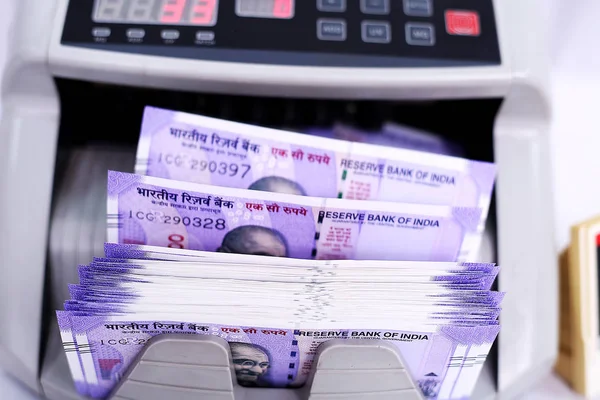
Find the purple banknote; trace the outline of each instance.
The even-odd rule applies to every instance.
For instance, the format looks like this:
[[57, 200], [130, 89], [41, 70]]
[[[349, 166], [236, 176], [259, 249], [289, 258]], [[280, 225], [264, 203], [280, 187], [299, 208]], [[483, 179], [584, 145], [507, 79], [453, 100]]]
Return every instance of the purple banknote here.
[[[137, 154], [136, 170], [138, 174], [220, 186], [321, 197], [447, 205], [480, 208], [487, 214], [495, 177], [495, 168], [493, 164], [419, 151], [338, 140], [264, 128], [162, 109], [146, 107]], [[406, 135], [396, 135], [402, 139]]]
[[473, 208], [317, 198], [204, 185], [110, 171], [108, 178], [108, 241], [123, 244], [135, 244], [229, 253], [263, 255], [305, 259], [441, 261], [471, 260], [477, 250], [485, 217], [480, 208]]
[[[115, 386], [147, 342], [156, 335], [174, 333], [183, 334], [216, 335], [226, 340], [230, 345], [236, 377], [240, 385], [250, 387], [299, 387], [305, 384], [312, 366], [317, 347], [325, 341], [335, 339], [379, 339], [389, 341], [397, 346], [411, 377], [427, 398], [440, 400], [465, 397], [457, 395], [471, 390], [474, 381], [472, 368], [477, 369], [485, 359], [499, 330], [498, 326], [483, 326], [467, 327], [426, 325], [409, 327], [405, 330], [359, 329], [329, 329], [267, 328], [256, 326], [243, 326], [153, 319], [134, 321], [125, 316], [78, 316], [62, 311], [58, 319], [70, 318], [72, 331], [80, 351], [81, 363], [87, 386], [79, 389], [95, 398], [104, 398]], [[246, 362], [236, 363], [238, 359]]]

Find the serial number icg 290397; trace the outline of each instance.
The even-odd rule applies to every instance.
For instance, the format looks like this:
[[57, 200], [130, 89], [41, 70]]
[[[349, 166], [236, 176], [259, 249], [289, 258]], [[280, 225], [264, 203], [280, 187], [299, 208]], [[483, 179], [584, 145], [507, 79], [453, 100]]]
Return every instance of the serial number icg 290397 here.
[[166, 153], [168, 154], [159, 153], [158, 158], [158, 163], [160, 163], [178, 168], [185, 168], [194, 171], [202, 172], [207, 171], [213, 174], [226, 175], [232, 177], [238, 176], [243, 179], [251, 171], [251, 164], [239, 164], [232, 162], [199, 160], [191, 158], [187, 155], [183, 154], [182, 155]]

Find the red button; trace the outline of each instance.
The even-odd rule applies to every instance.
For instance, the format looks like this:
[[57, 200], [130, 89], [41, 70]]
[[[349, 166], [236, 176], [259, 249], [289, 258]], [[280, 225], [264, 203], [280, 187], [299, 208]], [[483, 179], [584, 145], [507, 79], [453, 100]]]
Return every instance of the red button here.
[[471, 36], [479, 36], [481, 32], [480, 21], [478, 13], [473, 11], [448, 10], [445, 12], [446, 26], [446, 30], [450, 35]]

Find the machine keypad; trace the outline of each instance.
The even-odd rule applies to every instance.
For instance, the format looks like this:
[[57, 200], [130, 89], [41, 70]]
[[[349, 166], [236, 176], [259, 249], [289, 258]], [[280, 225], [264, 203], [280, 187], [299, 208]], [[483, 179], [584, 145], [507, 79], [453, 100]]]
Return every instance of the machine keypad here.
[[211, 31], [198, 31], [196, 34], [196, 41], [199, 42], [211, 42], [215, 40], [215, 33]]
[[331, 41], [345, 41], [347, 36], [346, 27], [346, 22], [341, 19], [319, 19], [317, 22], [317, 35], [320, 40]]
[[317, 0], [317, 7], [319, 11], [326, 12], [346, 12], [346, 0]]
[[145, 36], [145, 30], [143, 29], [137, 29], [131, 28], [133, 29], [128, 29], [126, 33], [128, 38], [131, 39], [143, 39]]
[[97, 27], [92, 29], [92, 36], [96, 38], [108, 38], [111, 34], [111, 30], [110, 28], [102, 27]]
[[390, 23], [381, 21], [362, 21], [361, 32], [362, 40], [367, 43], [391, 43], [391, 27]]
[[390, 0], [361, 0], [360, 5], [361, 10], [364, 14], [385, 15], [390, 14]]
[[407, 16], [424, 17], [429, 17], [433, 16], [433, 4], [432, 0], [403, 0], [403, 4], [404, 12]]
[[[145, 19], [129, 18], [129, 11], [125, 11], [106, 22], [107, 15], [98, 16], [95, 0], [80, 0], [69, 2], [61, 43], [65, 45], [136, 54], [150, 54], [163, 57], [212, 61], [282, 65], [334, 66], [338, 67], [381, 68], [438, 66], [443, 67], [489, 65], [502, 64], [493, 0], [254, 0], [253, 4], [265, 4], [273, 16], [240, 16], [235, 1], [177, 0], [122, 0], [128, 4], [153, 4], [154, 13], [160, 4], [171, 2], [181, 3], [184, 16], [175, 22], [168, 18], [150, 23]], [[215, 4], [212, 21], [191, 20], [186, 12], [196, 3]]]
[[161, 33], [161, 38], [164, 40], [175, 40], [179, 39], [180, 35], [180, 32], [177, 30], [163, 30]]
[[410, 22], [406, 24], [406, 40], [409, 45], [420, 46], [435, 46], [435, 29], [433, 25], [428, 23], [422, 23]]

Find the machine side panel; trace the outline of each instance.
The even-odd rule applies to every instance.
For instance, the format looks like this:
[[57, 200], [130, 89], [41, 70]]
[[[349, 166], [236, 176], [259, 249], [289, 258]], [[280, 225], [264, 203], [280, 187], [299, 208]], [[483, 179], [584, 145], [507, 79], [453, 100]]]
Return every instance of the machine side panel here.
[[[499, 279], [499, 289], [507, 292], [500, 318], [502, 329], [499, 339], [499, 355], [498, 380], [500, 393], [505, 397], [530, 388], [550, 372], [557, 354], [558, 344], [558, 250], [555, 243], [554, 200], [550, 131], [553, 115], [549, 74], [549, 25], [551, 8], [545, 0], [508, 1], [500, 17], [511, 21], [510, 29], [505, 32], [511, 50], [505, 57], [509, 56], [514, 76], [514, 84], [506, 98], [495, 125], [495, 160], [499, 166], [497, 185], [497, 206], [499, 264], [503, 266]], [[510, 25], [504, 24], [502, 28], [507, 29]]]
[[48, 225], [59, 118], [59, 104], [47, 63], [50, 35], [56, 3], [52, 1], [20, 0], [10, 42], [7, 65], [3, 75], [2, 102], [2, 119], [0, 123], [0, 194], [0, 255], [0, 292], [7, 301], [0, 302], [0, 320], [3, 324], [0, 346], [6, 361], [6, 369], [35, 390], [39, 390], [40, 334], [42, 330], [42, 299], [44, 288]]

